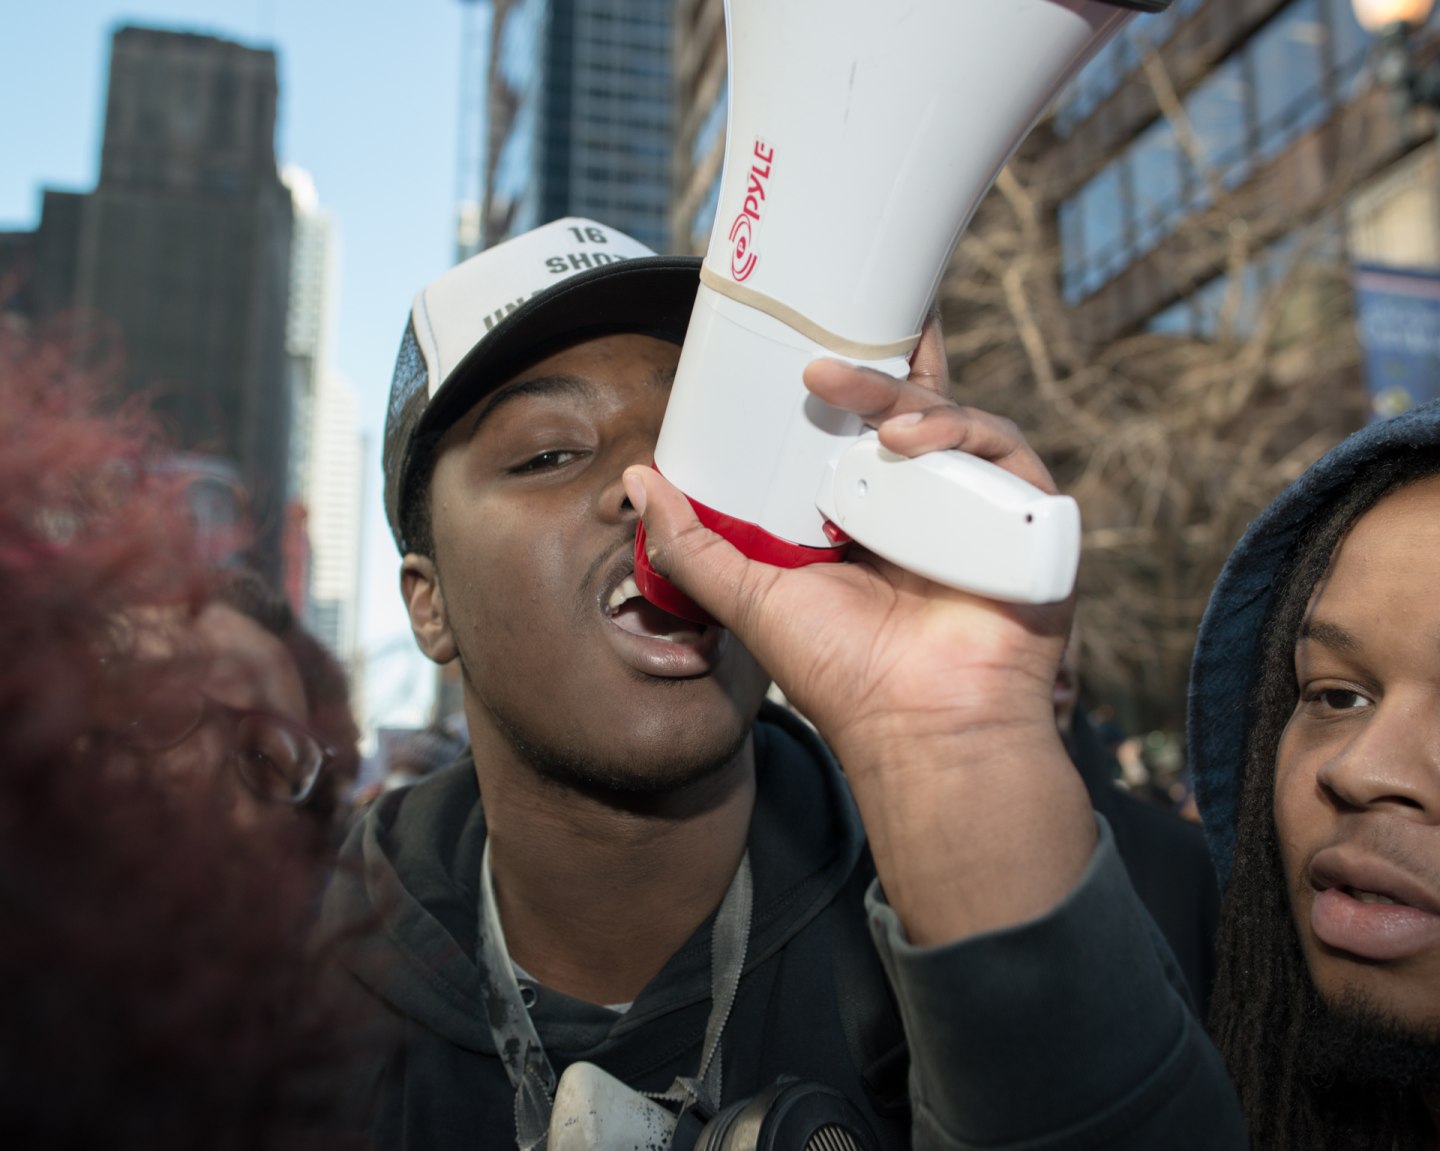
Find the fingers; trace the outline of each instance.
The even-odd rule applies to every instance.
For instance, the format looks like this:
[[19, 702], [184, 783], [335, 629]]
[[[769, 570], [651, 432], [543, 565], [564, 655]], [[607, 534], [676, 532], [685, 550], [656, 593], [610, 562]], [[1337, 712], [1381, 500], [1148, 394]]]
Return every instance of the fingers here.
[[918, 345], [911, 358], [910, 380], [921, 384], [938, 395], [949, 397], [950, 376], [938, 306], [934, 307], [927, 316]]
[[756, 583], [773, 577], [775, 569], [752, 563], [721, 536], [701, 525], [685, 496], [653, 468], [639, 465], [628, 467], [621, 478], [628, 498], [644, 520], [647, 550], [652, 566], [745, 642], [757, 596], [763, 589]]
[[951, 404], [940, 404], [921, 411], [898, 415], [880, 424], [877, 430], [881, 443], [894, 452], [911, 457], [934, 451], [954, 449], [991, 461], [1046, 492], [1054, 494], [1057, 489], [1048, 471], [1012, 421], [980, 410]]
[[894, 416], [953, 402], [931, 389], [928, 382], [914, 379], [898, 380], [882, 372], [849, 364], [836, 360], [823, 359], [812, 362], [804, 369], [803, 380], [808, 390], [827, 403], [862, 416], [868, 424], [877, 425]]
[[[962, 407], [932, 389], [933, 377], [898, 380], [882, 372], [833, 360], [817, 360], [806, 367], [803, 380], [812, 393], [831, 405], [856, 413], [877, 429], [882, 445], [898, 453], [911, 457], [933, 451], [956, 449], [989, 460], [1046, 492], [1055, 493], [1056, 487], [1046, 468], [1010, 420], [974, 408]], [[927, 372], [944, 369], [943, 343], [927, 349], [924, 336], [913, 366]], [[938, 327], [927, 322], [926, 331], [938, 337]]]
[[[948, 401], [950, 392], [950, 376], [938, 309], [932, 309], [925, 320], [919, 342], [910, 359], [910, 371], [907, 379], [898, 380], [886, 374], [857, 368], [839, 361], [820, 360], [808, 365], [804, 378], [811, 391], [826, 402], [861, 415], [875, 424], [890, 416]], [[865, 372], [863, 377], [852, 376], [855, 371]]]

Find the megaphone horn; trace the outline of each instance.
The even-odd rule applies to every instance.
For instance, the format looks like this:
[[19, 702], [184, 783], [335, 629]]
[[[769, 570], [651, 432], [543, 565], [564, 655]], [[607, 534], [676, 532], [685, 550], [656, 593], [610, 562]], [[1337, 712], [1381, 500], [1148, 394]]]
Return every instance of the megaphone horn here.
[[[834, 356], [902, 378], [946, 263], [981, 198], [1060, 87], [1138, 11], [1163, 11], [1167, 0], [726, 0], [729, 100], [725, 156], [718, 205], [696, 300], [656, 450], [656, 467], [686, 494], [702, 520], [752, 557], [785, 566], [839, 560], [848, 537], [898, 564], [940, 582], [1004, 601], [1051, 602], [1070, 594], [1079, 557], [1079, 513], [1072, 499], [1045, 494], [995, 466], [959, 452], [936, 452], [907, 461], [884, 450], [858, 418], [812, 398], [800, 379], [807, 362]], [[641, 538], [636, 547], [637, 582], [648, 599], [678, 614], [704, 619], [706, 615], [650, 567]]]

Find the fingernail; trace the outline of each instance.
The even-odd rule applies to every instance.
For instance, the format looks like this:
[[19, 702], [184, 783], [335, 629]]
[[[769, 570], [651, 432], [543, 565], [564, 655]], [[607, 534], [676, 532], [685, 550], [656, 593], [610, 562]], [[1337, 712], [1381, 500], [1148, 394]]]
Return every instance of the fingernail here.
[[622, 476], [622, 483], [632, 505], [642, 517], [646, 509], [646, 493], [642, 481], [631, 471], [627, 470]]
[[892, 417], [881, 425], [882, 429], [899, 429], [914, 426], [923, 420], [925, 415], [924, 411], [912, 411]]

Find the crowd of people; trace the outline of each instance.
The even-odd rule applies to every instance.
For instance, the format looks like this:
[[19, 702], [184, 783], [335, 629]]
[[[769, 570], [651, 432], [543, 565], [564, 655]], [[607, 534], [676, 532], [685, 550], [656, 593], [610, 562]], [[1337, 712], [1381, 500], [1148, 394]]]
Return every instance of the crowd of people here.
[[[397, 361], [383, 455], [386, 510], [400, 556], [401, 588], [420, 650], [461, 670], [466, 734], [433, 730], [388, 780], [357, 790], [359, 740], [342, 668], [255, 571], [207, 562], [156, 424], [62, 340], [0, 328], [0, 628], [10, 660], [0, 678], [1, 1137], [14, 1147], [608, 1147], [1105, 1148], [1440, 1148], [1440, 568], [1440, 404], [1356, 432], [1291, 485], [1244, 534], [1217, 583], [1197, 639], [1186, 738], [1200, 826], [1116, 788], [1113, 752], [1077, 697], [1069, 602], [1017, 609], [942, 587], [860, 552], [844, 564], [780, 570], [750, 561], [696, 521], [691, 505], [649, 465], [699, 278], [697, 261], [658, 257], [601, 222], [561, 220], [470, 259], [420, 291]], [[942, 337], [931, 321], [903, 381], [830, 360], [806, 370], [817, 400], [862, 414], [897, 454], [961, 446], [1052, 492], [1050, 475], [1012, 424], [951, 402]], [[719, 621], [697, 625], [646, 603], [633, 582], [636, 528], [643, 523], [650, 563]]]

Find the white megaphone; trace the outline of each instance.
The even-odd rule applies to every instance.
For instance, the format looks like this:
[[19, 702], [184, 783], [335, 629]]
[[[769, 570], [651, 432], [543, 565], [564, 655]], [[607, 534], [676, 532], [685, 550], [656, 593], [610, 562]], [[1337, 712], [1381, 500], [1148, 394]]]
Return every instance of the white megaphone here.
[[[726, 149], [717, 211], [694, 307], [656, 450], [656, 467], [689, 498], [700, 519], [753, 558], [786, 567], [841, 560], [848, 540], [930, 579], [1003, 601], [1041, 603], [1064, 599], [1073, 586], [1079, 555], [1079, 513], [1073, 499], [1048, 495], [994, 465], [954, 450], [905, 459], [886, 451], [858, 417], [815, 400], [802, 385], [802, 369], [815, 358], [836, 357], [902, 378], [946, 263], [977, 205], [1059, 88], [1138, 11], [1163, 11], [1171, 0], [725, 0], [730, 85]], [[636, 581], [647, 599], [683, 617], [709, 617], [648, 565], [642, 530], [636, 545]]]

